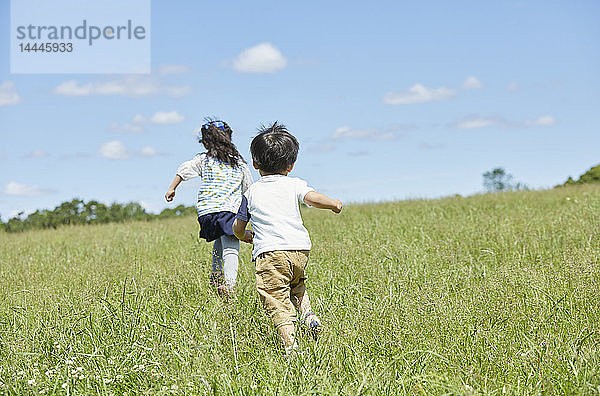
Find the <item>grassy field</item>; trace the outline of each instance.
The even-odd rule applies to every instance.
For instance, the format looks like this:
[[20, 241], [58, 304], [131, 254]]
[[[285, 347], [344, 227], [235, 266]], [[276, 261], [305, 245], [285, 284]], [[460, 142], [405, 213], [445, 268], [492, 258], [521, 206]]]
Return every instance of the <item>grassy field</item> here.
[[520, 192], [345, 207], [340, 215], [308, 208], [302, 216], [314, 242], [308, 271], [308, 292], [326, 328], [321, 340], [301, 339], [302, 355], [288, 361], [283, 356], [276, 334], [263, 314], [255, 289], [249, 245], [242, 246], [237, 300], [225, 305], [208, 286], [210, 245], [197, 241], [197, 224], [194, 217], [161, 221], [70, 227], [55, 230], [0, 235], [0, 393], [229, 394], [538, 394], [600, 394], [600, 187], [586, 186], [544, 191]]

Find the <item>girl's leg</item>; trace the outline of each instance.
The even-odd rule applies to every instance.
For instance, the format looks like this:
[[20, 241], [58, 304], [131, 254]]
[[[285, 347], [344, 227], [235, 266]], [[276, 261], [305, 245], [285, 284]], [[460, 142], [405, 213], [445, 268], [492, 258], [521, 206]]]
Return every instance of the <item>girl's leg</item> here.
[[220, 239], [222, 246], [223, 270], [225, 283], [229, 288], [233, 289], [236, 283], [239, 261], [239, 240], [236, 238], [231, 236], [223, 235]]
[[214, 241], [213, 247], [212, 258], [212, 267], [210, 279], [211, 286], [215, 287], [219, 286], [222, 282], [223, 276], [223, 250], [221, 241], [220, 237]]

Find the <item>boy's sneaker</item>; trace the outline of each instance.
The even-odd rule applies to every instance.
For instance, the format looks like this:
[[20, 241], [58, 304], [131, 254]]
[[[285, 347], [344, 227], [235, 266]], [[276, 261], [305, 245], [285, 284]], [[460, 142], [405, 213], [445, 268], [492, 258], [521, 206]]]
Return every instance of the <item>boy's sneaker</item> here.
[[285, 347], [285, 355], [284, 355], [286, 359], [290, 360], [302, 354], [299, 350], [298, 344], [295, 341], [292, 346]]
[[312, 336], [316, 339], [321, 332], [322, 326], [320, 321], [316, 314], [311, 311], [306, 311], [301, 315], [300, 320], [301, 325], [305, 326], [310, 332]]

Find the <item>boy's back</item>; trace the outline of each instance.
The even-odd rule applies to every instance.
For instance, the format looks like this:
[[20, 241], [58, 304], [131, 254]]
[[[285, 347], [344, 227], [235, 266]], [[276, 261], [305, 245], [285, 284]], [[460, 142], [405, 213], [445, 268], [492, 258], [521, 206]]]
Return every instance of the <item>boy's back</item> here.
[[264, 176], [251, 186], [246, 193], [238, 214], [246, 212], [243, 220], [251, 222], [254, 233], [254, 244], [253, 259], [265, 252], [279, 250], [311, 250], [311, 244], [309, 235], [302, 222], [299, 205], [303, 201], [306, 194], [314, 189], [307, 186], [306, 182], [301, 179], [278, 174]]

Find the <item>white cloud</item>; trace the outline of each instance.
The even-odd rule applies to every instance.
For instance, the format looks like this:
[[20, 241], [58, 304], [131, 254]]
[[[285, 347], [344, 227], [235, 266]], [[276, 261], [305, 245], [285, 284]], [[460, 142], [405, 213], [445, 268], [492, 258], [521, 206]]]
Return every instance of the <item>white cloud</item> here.
[[130, 157], [130, 155], [126, 147], [119, 141], [111, 141], [106, 143], [105, 143], [100, 146], [98, 151], [100, 155], [104, 157], [109, 159], [116, 160], [126, 159]]
[[139, 113], [135, 115], [132, 120], [133, 123], [143, 123], [147, 121], [146, 117]]
[[139, 97], [157, 95], [166, 95], [176, 97], [184, 96], [190, 92], [191, 88], [187, 86], [174, 86], [166, 85], [156, 78], [143, 76], [130, 76], [119, 80], [81, 84], [74, 80], [67, 81], [59, 85], [54, 89], [54, 93], [59, 95], [72, 96], [109, 95], [120, 95], [134, 97]]
[[285, 68], [287, 64], [287, 60], [277, 48], [270, 43], [262, 43], [245, 50], [240, 53], [233, 61], [233, 68], [237, 71], [255, 73], [272, 73]]
[[473, 76], [469, 76], [463, 83], [461, 87], [464, 89], [470, 90], [475, 89], [479, 89], [483, 88], [483, 84], [477, 77]]
[[396, 134], [392, 132], [382, 132], [376, 129], [354, 129], [347, 126], [343, 126], [338, 128], [337, 128], [331, 137], [334, 139], [360, 139], [383, 140], [388, 140], [396, 138]]
[[493, 117], [469, 116], [461, 120], [456, 123], [455, 126], [458, 129], [477, 129], [486, 127], [491, 126], [498, 123], [499, 121], [497, 118]]
[[149, 146], [146, 146], [141, 149], [140, 154], [141, 155], [145, 157], [153, 157], [158, 155], [158, 153], [153, 147]]
[[35, 185], [30, 185], [22, 184], [15, 182], [10, 182], [3, 187], [3, 193], [7, 195], [18, 196], [31, 196], [42, 195], [53, 191], [50, 189], [44, 189], [39, 187]]
[[14, 82], [6, 81], [0, 85], [0, 106], [15, 104], [20, 102], [21, 98], [17, 92], [15, 88]]
[[420, 144], [419, 142], [418, 148], [421, 150], [433, 150], [440, 149], [446, 147], [442, 144], [438, 143], [433, 143], [421, 142]]
[[552, 126], [558, 122], [553, 116], [545, 115], [532, 120], [516, 121], [509, 120], [499, 116], [490, 116], [486, 117], [477, 115], [470, 115], [458, 121], [451, 125], [457, 129], [477, 129], [492, 126], [497, 126], [510, 129], [521, 128], [525, 128], [535, 126]]
[[520, 87], [518, 83], [515, 81], [513, 81], [509, 83], [507, 87], [507, 90], [511, 92], [517, 91]]
[[154, 124], [164, 125], [180, 123], [184, 121], [185, 117], [176, 111], [164, 112], [161, 111], [157, 112], [150, 118], [150, 122]]
[[121, 133], [140, 133], [145, 132], [144, 125], [149, 124], [162, 125], [166, 125], [180, 123], [184, 121], [185, 117], [176, 111], [165, 112], [163, 111], [157, 111], [152, 117], [148, 118], [139, 113], [135, 115], [130, 123], [120, 124], [115, 122], [109, 125], [109, 129], [114, 132]]
[[48, 157], [48, 153], [43, 150], [39, 149], [36, 149], [25, 155], [25, 158], [37, 159], [42, 158]]
[[185, 74], [191, 72], [191, 70], [188, 66], [182, 65], [166, 64], [158, 67], [157, 71], [159, 75], [172, 75]]
[[109, 125], [109, 129], [114, 132], [121, 133], [140, 133], [144, 132], [144, 130], [143, 126], [135, 123], [129, 123], [123, 124], [121, 125], [115, 122]]
[[549, 115], [544, 115], [546, 116], [541, 116], [534, 120], [531, 120], [525, 121], [524, 125], [527, 126], [550, 126], [554, 125], [558, 122], [557, 121], [554, 117]]
[[420, 84], [416, 84], [407, 91], [399, 93], [387, 93], [382, 101], [386, 104], [394, 105], [423, 103], [448, 99], [452, 97], [456, 94], [456, 91], [448, 88], [442, 87], [435, 89], [429, 89]]
[[160, 213], [161, 210], [157, 207], [145, 201], [142, 200], [138, 203], [140, 203], [140, 205], [146, 212], [151, 213], [157, 214]]

